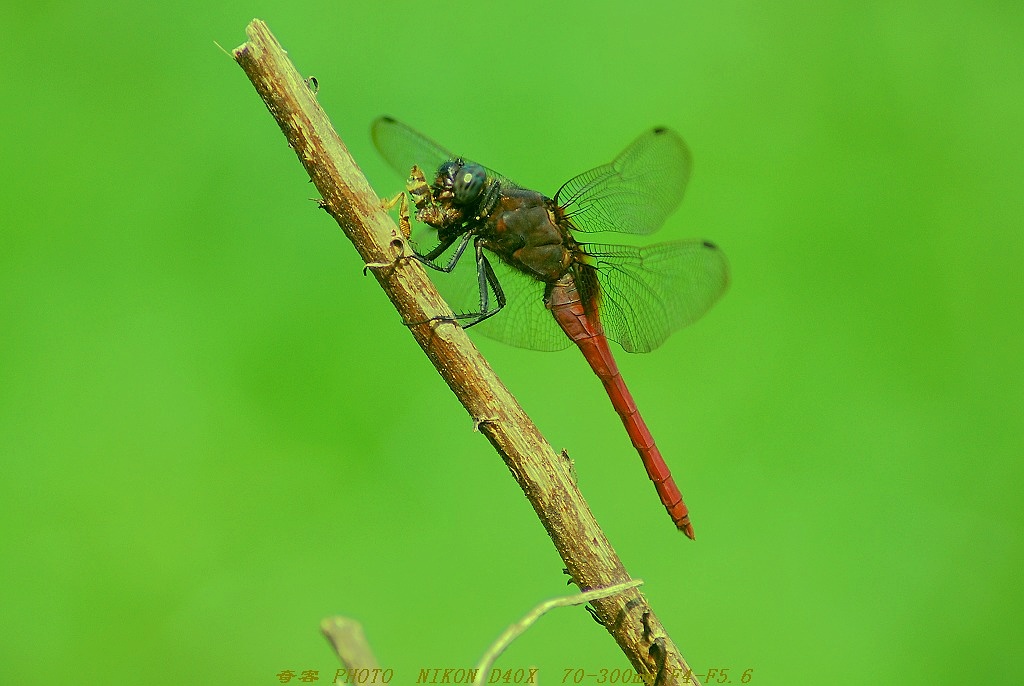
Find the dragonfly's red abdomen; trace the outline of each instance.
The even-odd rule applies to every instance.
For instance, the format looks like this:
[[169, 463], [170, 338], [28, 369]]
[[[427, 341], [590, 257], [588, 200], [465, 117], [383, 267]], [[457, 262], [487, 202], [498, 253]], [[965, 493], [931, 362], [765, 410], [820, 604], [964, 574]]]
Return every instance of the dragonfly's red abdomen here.
[[678, 488], [617, 367], [601, 325], [596, 302], [584, 303], [586, 296], [581, 297], [573, 274], [567, 273], [553, 285], [548, 296], [547, 306], [564, 332], [578, 346], [601, 381], [633, 444], [641, 458], [649, 477], [653, 482], [660, 499], [678, 529], [682, 531], [692, 540], [695, 536], [686, 505]]

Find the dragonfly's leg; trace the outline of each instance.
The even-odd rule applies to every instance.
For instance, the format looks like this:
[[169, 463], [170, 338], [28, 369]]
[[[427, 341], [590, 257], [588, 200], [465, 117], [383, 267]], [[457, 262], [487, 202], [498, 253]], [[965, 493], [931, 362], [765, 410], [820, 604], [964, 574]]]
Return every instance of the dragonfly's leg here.
[[[477, 243], [475, 247], [476, 253], [477, 273], [479, 292], [479, 310], [475, 312], [456, 315], [457, 320], [465, 320], [463, 327], [468, 328], [485, 320], [500, 311], [506, 305], [506, 296], [481, 246]], [[493, 292], [495, 303], [491, 307], [490, 296]]]
[[[494, 272], [481, 247], [477, 245], [478, 278], [480, 282], [481, 294], [481, 317], [474, 323], [478, 323], [492, 316], [501, 310], [506, 304], [506, 297], [498, 279]], [[488, 308], [486, 293], [488, 289], [495, 295], [495, 305], [492, 310]], [[483, 276], [479, 276], [482, 272]]]
[[412, 257], [426, 266], [432, 269], [446, 273], [453, 271], [472, 238], [472, 234], [468, 232], [462, 235], [461, 241], [451, 257], [445, 265], [437, 264], [436, 259], [450, 248], [455, 241], [458, 235], [454, 235], [441, 241], [439, 245], [429, 252], [422, 255], [415, 253]]
[[[479, 294], [479, 310], [475, 312], [461, 313], [454, 314], [450, 317], [436, 317], [425, 321], [452, 321], [459, 322], [464, 328], [468, 328], [492, 316], [502, 309], [506, 303], [506, 297], [494, 272], [484, 253], [482, 246], [475, 244], [475, 248]], [[461, 255], [468, 243], [468, 239], [464, 238], [457, 251]], [[442, 272], [447, 270], [440, 265], [430, 265]], [[493, 308], [490, 302], [491, 293], [493, 293], [495, 301]], [[449, 263], [447, 271], [454, 267], [454, 263]], [[426, 322], [415, 322], [418, 324]]]

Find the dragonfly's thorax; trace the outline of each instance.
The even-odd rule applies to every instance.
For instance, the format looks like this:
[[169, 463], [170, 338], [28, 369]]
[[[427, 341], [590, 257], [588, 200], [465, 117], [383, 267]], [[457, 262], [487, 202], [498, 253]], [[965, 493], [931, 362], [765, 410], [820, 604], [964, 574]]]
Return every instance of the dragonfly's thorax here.
[[542, 281], [553, 282], [566, 273], [573, 261], [572, 249], [575, 244], [564, 223], [559, 218], [559, 213], [554, 201], [537, 192], [514, 187], [501, 194], [494, 207], [477, 231], [480, 243], [513, 267]]

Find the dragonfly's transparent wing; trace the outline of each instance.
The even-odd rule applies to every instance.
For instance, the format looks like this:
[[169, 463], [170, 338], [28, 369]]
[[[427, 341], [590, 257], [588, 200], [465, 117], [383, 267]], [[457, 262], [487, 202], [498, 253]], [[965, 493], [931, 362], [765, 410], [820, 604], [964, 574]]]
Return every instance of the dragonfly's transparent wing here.
[[677, 133], [665, 128], [655, 128], [640, 136], [612, 162], [584, 173], [566, 182], [554, 197], [578, 230], [587, 232], [606, 231], [647, 235], [657, 230], [682, 199], [692, 168], [691, 153], [683, 140]]
[[728, 265], [722, 251], [711, 243], [699, 239], [656, 244], [642, 247], [594, 244], [584, 244], [584, 251], [595, 259], [601, 291], [599, 312], [607, 337], [618, 342], [627, 352], [648, 352], [658, 347], [675, 331], [697, 320], [721, 297], [728, 285]]
[[[582, 246], [597, 268], [601, 292], [599, 310], [607, 337], [617, 342], [628, 352], [648, 352], [658, 347], [675, 331], [696, 321], [721, 297], [728, 285], [728, 264], [721, 250], [707, 241], [686, 240], [641, 247], [616, 245], [586, 244]], [[487, 255], [506, 296], [507, 305], [492, 317], [472, 327], [472, 331], [514, 346], [541, 351], [556, 351], [572, 345], [542, 301], [545, 284], [508, 266], [488, 251]], [[439, 290], [456, 312], [479, 312], [479, 290], [473, 259], [465, 257], [451, 274], [437, 274], [435, 280]]]
[[[561, 330], [543, 300], [545, 284], [508, 266], [493, 253], [485, 251], [487, 258], [506, 297], [506, 306], [493, 316], [469, 328], [471, 334], [481, 334], [498, 341], [521, 348], [545, 351], [561, 350], [570, 346], [572, 342]], [[457, 314], [480, 311], [478, 279], [470, 248], [451, 274], [431, 273], [433, 280], [441, 294]], [[429, 248], [437, 244], [424, 237], [419, 248]]]
[[[414, 129], [390, 117], [381, 116], [371, 124], [371, 137], [377, 150], [389, 165], [404, 178], [408, 176], [413, 165], [417, 165], [424, 173], [429, 183], [434, 181], [434, 175], [443, 163], [459, 158], [467, 159], [450, 151]], [[485, 166], [489, 177], [500, 181], [505, 188], [518, 188], [518, 184], [496, 171]]]
[[408, 176], [413, 165], [419, 166], [431, 181], [430, 176], [445, 162], [456, 158], [456, 155], [415, 130], [385, 115], [375, 120], [371, 126], [371, 137], [376, 148], [387, 163], [404, 178]]

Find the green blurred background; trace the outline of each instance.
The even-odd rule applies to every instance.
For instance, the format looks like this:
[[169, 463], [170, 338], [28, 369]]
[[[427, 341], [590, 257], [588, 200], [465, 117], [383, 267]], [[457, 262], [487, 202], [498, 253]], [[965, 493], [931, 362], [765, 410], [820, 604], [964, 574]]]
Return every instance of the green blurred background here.
[[[2, 10], [5, 97], [0, 245], [0, 627], [0, 683], [274, 684], [279, 670], [318, 669], [328, 683], [337, 664], [317, 622], [339, 612], [362, 621], [379, 659], [401, 683], [413, 683], [420, 668], [470, 667], [502, 629], [543, 599], [567, 592], [560, 561], [514, 480], [429, 364], [336, 225], [309, 200], [317, 195], [245, 76], [228, 56], [254, 15], [266, 20], [302, 71], [320, 81], [319, 100], [382, 196], [403, 185], [371, 148], [368, 123], [385, 112], [541, 191], [610, 158], [643, 129], [659, 123], [680, 130], [694, 151], [695, 171], [686, 200], [658, 238], [706, 237], [724, 246], [734, 271], [731, 290], [705, 319], [648, 356], [619, 355], [625, 377], [686, 494], [700, 538], [691, 544], [672, 528], [598, 383], [578, 353], [541, 354], [480, 340], [480, 348], [556, 448], [571, 451], [583, 493], [669, 631], [696, 669], [753, 670], [751, 684], [811, 684], [1012, 682], [1022, 659], [1022, 390], [1024, 5], [1010, 2], [705, 3], [531, 2], [513, 3], [22, 3]], [[564, 670], [628, 668], [616, 646], [580, 607], [549, 614], [506, 653], [499, 667], [539, 666], [542, 685], [563, 683]]]

